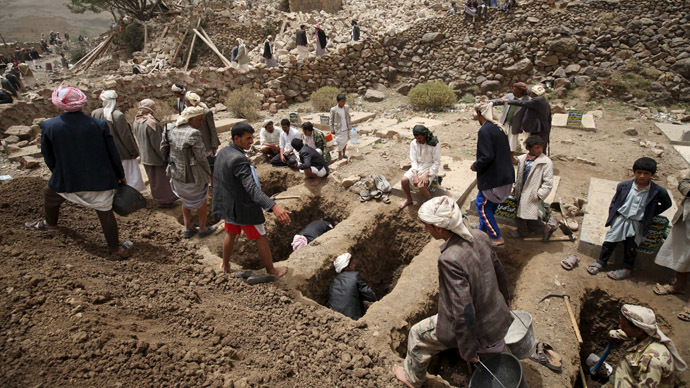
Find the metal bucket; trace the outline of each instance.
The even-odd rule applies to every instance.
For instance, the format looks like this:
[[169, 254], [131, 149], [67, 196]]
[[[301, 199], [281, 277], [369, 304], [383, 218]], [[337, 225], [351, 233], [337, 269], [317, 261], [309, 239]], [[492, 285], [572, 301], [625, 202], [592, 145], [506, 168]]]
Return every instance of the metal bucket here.
[[529, 388], [524, 378], [521, 363], [515, 356], [505, 353], [501, 353], [488, 358], [478, 365], [469, 382], [469, 388]]
[[511, 312], [515, 317], [506, 335], [504, 340], [510, 351], [513, 355], [519, 359], [525, 359], [532, 355], [536, 346], [536, 342], [532, 324], [533, 318], [528, 312], [519, 310], [512, 310]]

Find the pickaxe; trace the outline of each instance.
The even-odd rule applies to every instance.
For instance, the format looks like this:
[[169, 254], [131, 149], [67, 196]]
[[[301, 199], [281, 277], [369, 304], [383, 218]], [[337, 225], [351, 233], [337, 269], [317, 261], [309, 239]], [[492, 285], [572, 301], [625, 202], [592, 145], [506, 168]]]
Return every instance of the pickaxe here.
[[576, 320], [570, 303], [570, 299], [568, 294], [549, 293], [538, 302], [540, 303], [547, 298], [554, 297], [562, 297], [565, 301], [566, 306], [571, 320], [572, 325], [574, 329], [578, 341], [581, 345], [583, 342], [578, 325]]

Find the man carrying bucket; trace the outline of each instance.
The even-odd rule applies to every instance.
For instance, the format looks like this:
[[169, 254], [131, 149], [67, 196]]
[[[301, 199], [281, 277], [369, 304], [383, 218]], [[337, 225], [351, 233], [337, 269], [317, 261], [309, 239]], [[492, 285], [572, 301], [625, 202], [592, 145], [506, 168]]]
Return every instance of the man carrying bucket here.
[[419, 208], [418, 215], [426, 230], [434, 239], [445, 240], [438, 260], [439, 280], [439, 291], [438, 314], [423, 320], [414, 325], [409, 332], [407, 353], [404, 366], [395, 366], [392, 371], [400, 381], [412, 388], [421, 387], [426, 379], [426, 372], [432, 356], [446, 349], [457, 348], [460, 356], [466, 361], [476, 363], [481, 357], [502, 352], [505, 346], [504, 338], [513, 320], [507, 304], [509, 297], [504, 270], [491, 245], [488, 236], [480, 231], [468, 228], [458, 205], [450, 197], [442, 196], [427, 201]]

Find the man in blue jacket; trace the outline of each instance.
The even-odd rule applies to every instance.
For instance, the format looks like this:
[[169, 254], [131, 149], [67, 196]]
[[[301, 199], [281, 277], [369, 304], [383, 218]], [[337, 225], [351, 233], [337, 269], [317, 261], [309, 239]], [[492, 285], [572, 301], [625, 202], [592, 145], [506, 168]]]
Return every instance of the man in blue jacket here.
[[239, 123], [233, 126], [231, 133], [233, 143], [218, 152], [215, 163], [213, 193], [213, 216], [225, 220], [226, 234], [223, 243], [223, 249], [221, 269], [228, 273], [230, 269], [229, 259], [233, 251], [235, 238], [244, 231], [248, 239], [256, 241], [259, 255], [268, 273], [280, 277], [287, 273], [288, 267], [275, 267], [273, 261], [264, 225], [265, 219], [263, 211], [272, 211], [281, 224], [290, 224], [290, 212], [279, 205], [262, 192], [258, 184], [258, 177], [245, 153], [253, 143], [254, 129], [247, 123]]
[[41, 125], [42, 130], [41, 149], [45, 162], [52, 174], [44, 193], [45, 219], [26, 223], [25, 226], [33, 230], [57, 229], [60, 206], [66, 200], [95, 209], [98, 215], [109, 249], [111, 253], [120, 253], [132, 246], [131, 242], [119, 243], [117, 222], [112, 210], [112, 203], [118, 183], [126, 183], [123, 166], [106, 122], [83, 114], [81, 110], [86, 103], [86, 96], [78, 89], [66, 86], [59, 86], [52, 94], [52, 103], [67, 113], [45, 121]]

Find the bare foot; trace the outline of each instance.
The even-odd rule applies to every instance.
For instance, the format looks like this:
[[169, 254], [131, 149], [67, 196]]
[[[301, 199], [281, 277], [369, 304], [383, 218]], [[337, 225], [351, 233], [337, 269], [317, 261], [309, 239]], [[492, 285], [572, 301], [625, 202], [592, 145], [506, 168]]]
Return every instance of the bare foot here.
[[322, 178], [318, 177], [314, 178], [313, 179], [313, 180], [311, 184], [312, 186], [316, 186], [321, 182]]
[[230, 270], [230, 266], [229, 262], [221, 262], [220, 267], [221, 271], [225, 272], [223, 273], [228, 273]]
[[413, 204], [413, 201], [411, 200], [406, 199], [406, 200], [401, 202], [399, 206], [400, 209], [402, 209]]
[[403, 367], [396, 364], [393, 368], [393, 372], [396, 378], [410, 388], [415, 388], [412, 384], [408, 382], [405, 376], [405, 371]]
[[285, 275], [288, 271], [288, 267], [274, 267], [272, 271], [266, 271], [278, 277], [279, 278]]

